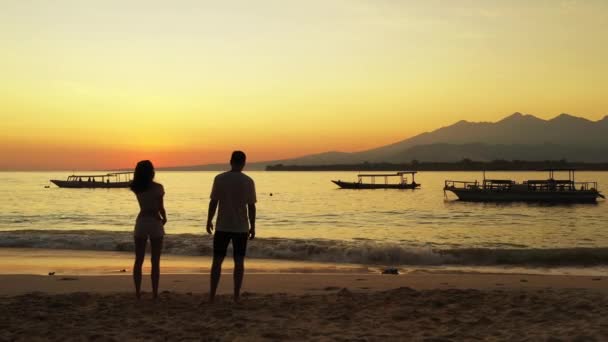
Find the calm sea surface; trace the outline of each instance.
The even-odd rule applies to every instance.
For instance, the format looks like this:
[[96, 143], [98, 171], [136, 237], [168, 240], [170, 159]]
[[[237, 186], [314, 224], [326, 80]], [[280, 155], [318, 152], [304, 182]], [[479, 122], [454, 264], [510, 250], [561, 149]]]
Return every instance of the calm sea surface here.
[[[469, 180], [481, 179], [481, 172], [420, 172], [415, 180], [423, 186], [418, 190], [340, 190], [330, 180], [356, 180], [356, 172], [246, 172], [255, 180], [258, 194], [258, 231], [260, 256], [284, 258], [358, 262], [438, 263], [450, 261], [441, 250], [458, 259], [454, 251], [467, 250], [469, 255], [461, 261], [476, 257], [505, 258], [514, 261], [513, 251], [549, 250], [553, 257], [526, 254], [532, 261], [552, 263], [556, 253], [562, 253], [561, 262], [570, 263], [563, 258], [578, 258], [584, 254], [582, 263], [608, 263], [608, 204], [602, 200], [594, 205], [488, 204], [459, 202], [451, 192], [445, 197], [443, 190], [444, 179]], [[138, 208], [134, 195], [126, 189], [62, 189], [50, 184], [49, 179], [66, 179], [68, 172], [0, 172], [0, 246], [21, 247], [37, 247], [120, 250], [123, 243], [128, 243]], [[169, 249], [179, 254], [180, 248], [187, 254], [208, 253], [204, 243], [192, 245], [192, 234], [203, 235], [210, 189], [216, 172], [158, 172], [157, 179], [166, 189], [165, 203], [169, 220], [166, 229]], [[487, 175], [493, 178], [511, 178], [519, 181], [544, 178], [545, 174], [533, 172], [496, 172]], [[578, 172], [577, 181], [599, 181], [599, 190], [608, 189], [608, 172]], [[333, 258], [324, 258], [323, 254], [332, 254]], [[498, 255], [489, 251], [502, 251]], [[445, 257], [437, 261], [438, 254]]]

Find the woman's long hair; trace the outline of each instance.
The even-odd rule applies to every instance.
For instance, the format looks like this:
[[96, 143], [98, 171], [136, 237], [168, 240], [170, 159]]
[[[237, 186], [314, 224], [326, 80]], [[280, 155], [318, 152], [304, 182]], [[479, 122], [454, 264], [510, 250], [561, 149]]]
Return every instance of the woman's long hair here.
[[137, 163], [134, 173], [134, 177], [131, 183], [130, 188], [133, 192], [137, 194], [146, 191], [150, 186], [153, 182], [155, 175], [154, 167], [151, 161], [147, 160], [144, 160]]

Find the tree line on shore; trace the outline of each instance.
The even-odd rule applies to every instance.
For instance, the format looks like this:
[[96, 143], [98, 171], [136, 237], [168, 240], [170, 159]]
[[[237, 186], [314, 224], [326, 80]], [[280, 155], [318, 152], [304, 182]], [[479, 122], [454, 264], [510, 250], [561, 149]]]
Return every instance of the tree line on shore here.
[[414, 160], [408, 163], [391, 163], [387, 162], [375, 163], [366, 162], [357, 164], [308, 165], [290, 165], [278, 164], [265, 166], [267, 171], [387, 171], [402, 170], [425, 171], [530, 171], [549, 169], [574, 169], [582, 171], [608, 171], [608, 162], [595, 163], [583, 162], [570, 162], [564, 159], [560, 160], [531, 161], [519, 160], [508, 160], [476, 161], [466, 158], [456, 162], [425, 162]]

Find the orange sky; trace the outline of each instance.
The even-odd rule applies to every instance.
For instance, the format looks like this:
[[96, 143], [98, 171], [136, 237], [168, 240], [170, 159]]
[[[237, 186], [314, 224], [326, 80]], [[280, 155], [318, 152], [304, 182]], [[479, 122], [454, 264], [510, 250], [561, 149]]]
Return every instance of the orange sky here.
[[495, 121], [516, 111], [549, 118], [564, 112], [597, 120], [608, 114], [608, 100], [603, 85], [608, 77], [608, 45], [603, 43], [608, 34], [607, 1], [505, 1], [491, 0], [452, 1], [316, 0], [289, 2], [276, 0], [178, 1], [109, 0], [104, 2], [7, 0], [0, 3], [0, 41], [3, 47], [0, 57], [0, 170], [33, 169], [106, 169], [130, 167], [138, 160], [150, 158], [159, 166], [202, 164], [225, 161], [234, 148], [247, 151], [251, 161], [271, 160], [333, 150], [356, 151], [387, 144], [461, 120]]

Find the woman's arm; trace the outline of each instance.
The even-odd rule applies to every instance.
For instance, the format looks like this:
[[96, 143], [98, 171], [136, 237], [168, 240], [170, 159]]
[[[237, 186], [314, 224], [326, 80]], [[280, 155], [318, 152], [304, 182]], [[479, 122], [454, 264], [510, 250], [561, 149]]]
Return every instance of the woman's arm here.
[[161, 185], [161, 190], [162, 190], [160, 198], [159, 212], [163, 226], [164, 225], [167, 223], [167, 216], [166, 211], [164, 205], [164, 187], [163, 189]]

